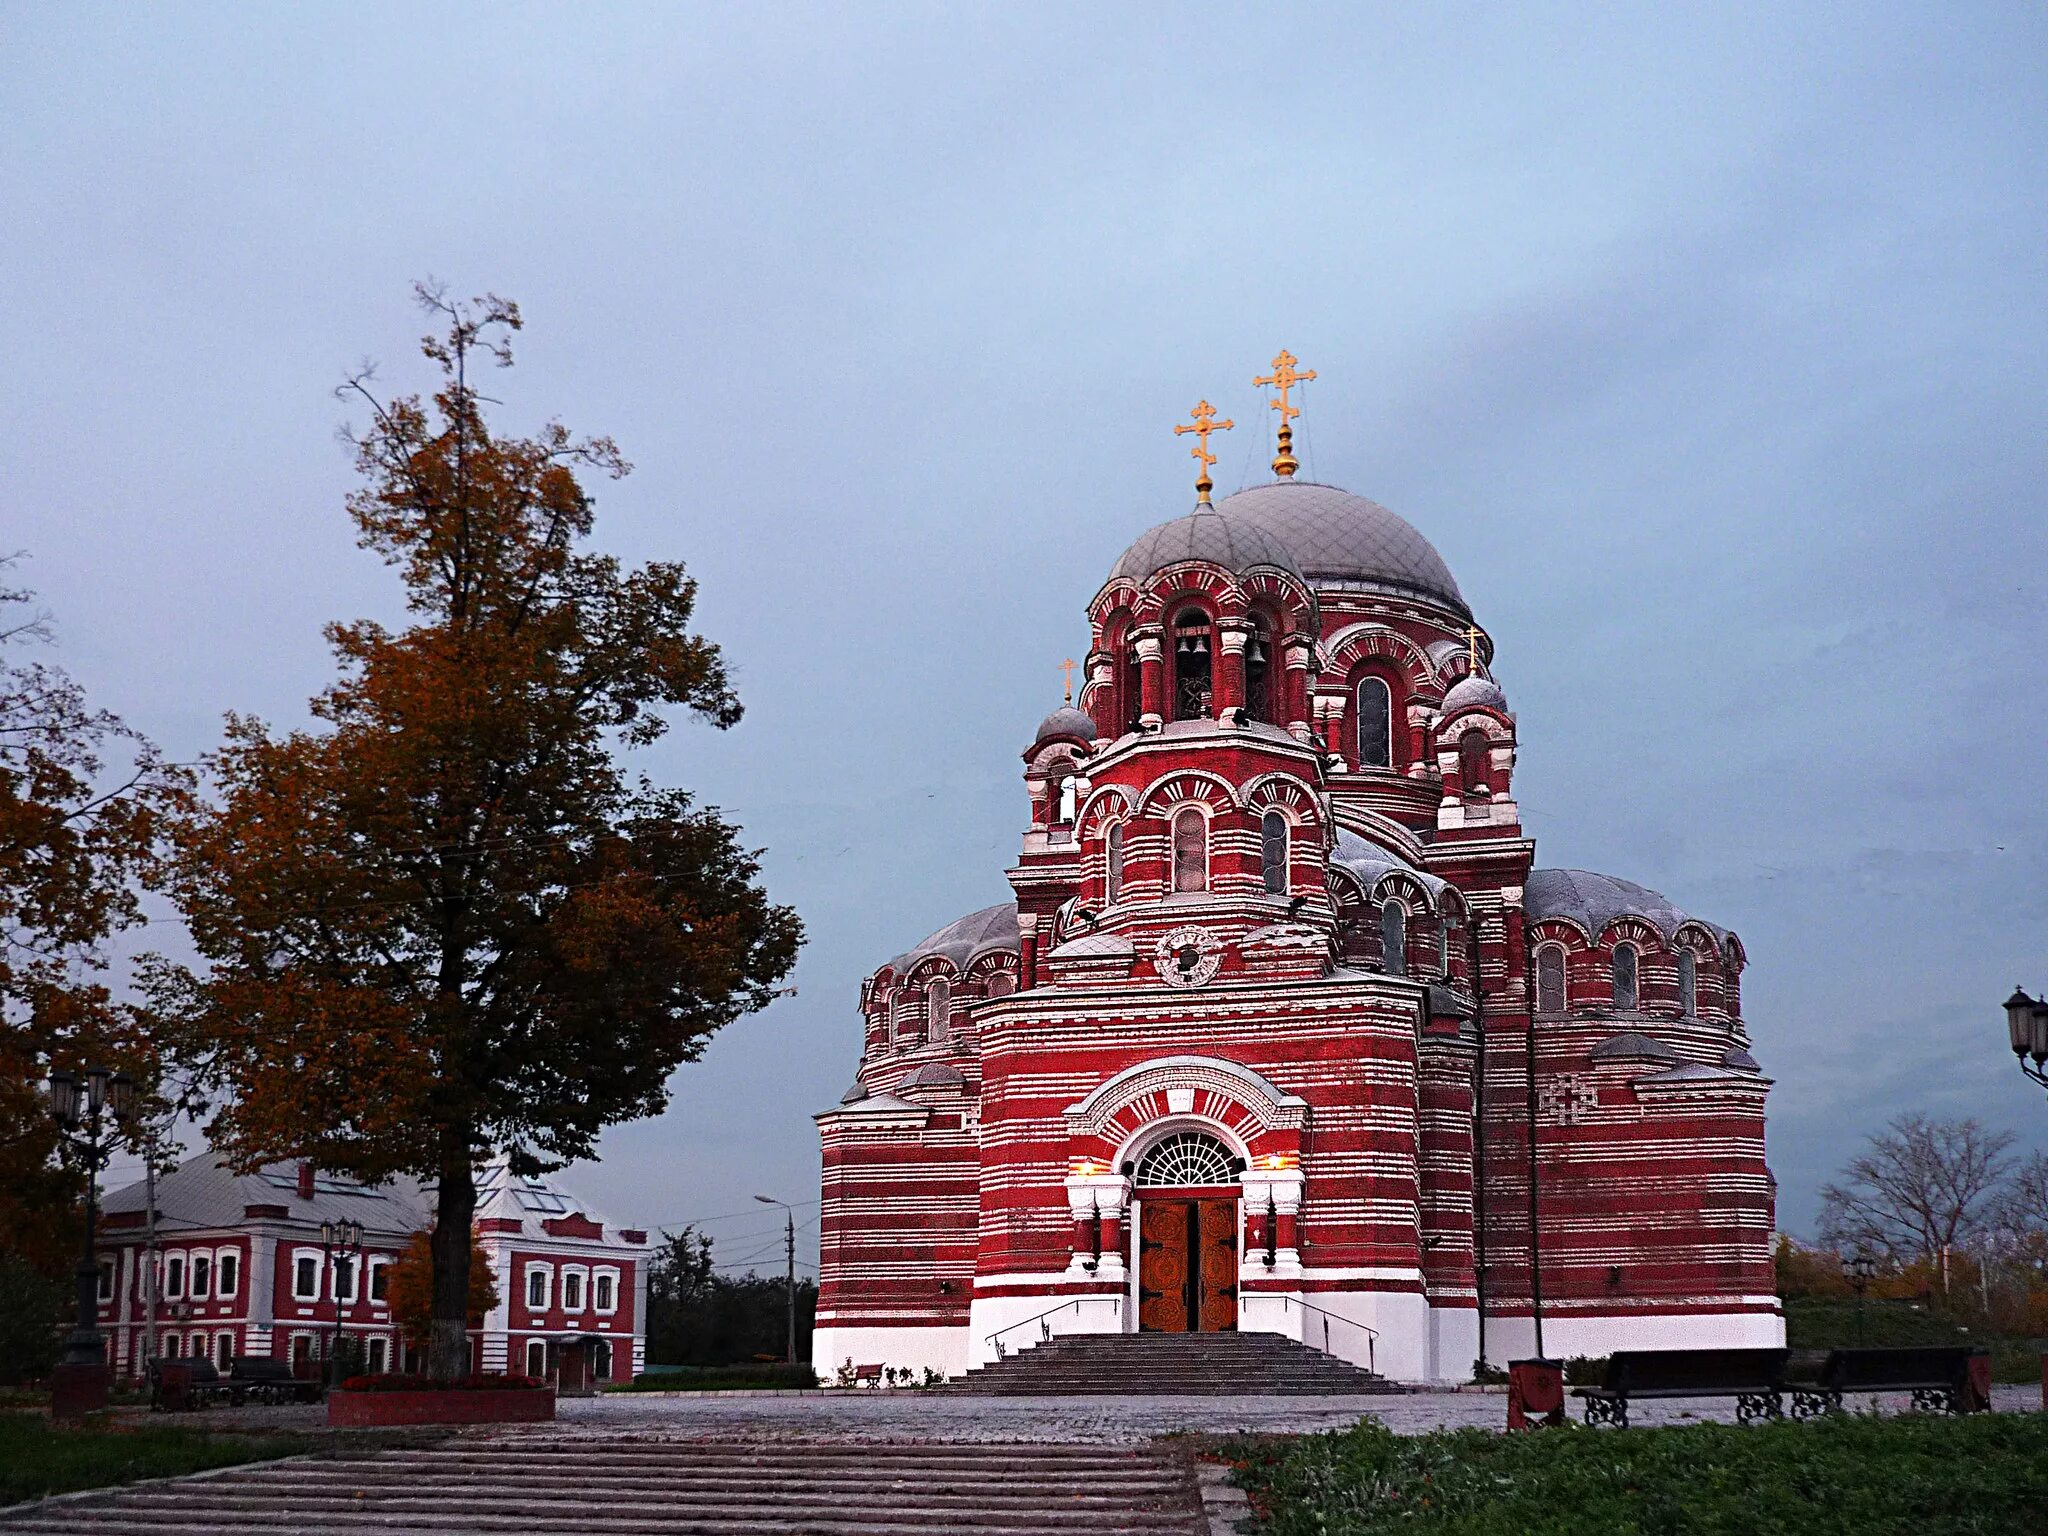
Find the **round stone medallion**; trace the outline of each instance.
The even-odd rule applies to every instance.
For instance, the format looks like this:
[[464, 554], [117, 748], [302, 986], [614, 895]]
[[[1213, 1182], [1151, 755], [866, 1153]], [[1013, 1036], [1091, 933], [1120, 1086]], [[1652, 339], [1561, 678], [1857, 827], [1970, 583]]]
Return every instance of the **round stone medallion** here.
[[1222, 963], [1223, 941], [1211, 930], [1196, 926], [1185, 926], [1171, 931], [1162, 936], [1155, 947], [1155, 967], [1162, 980], [1175, 987], [1189, 988], [1202, 986], [1214, 978]]

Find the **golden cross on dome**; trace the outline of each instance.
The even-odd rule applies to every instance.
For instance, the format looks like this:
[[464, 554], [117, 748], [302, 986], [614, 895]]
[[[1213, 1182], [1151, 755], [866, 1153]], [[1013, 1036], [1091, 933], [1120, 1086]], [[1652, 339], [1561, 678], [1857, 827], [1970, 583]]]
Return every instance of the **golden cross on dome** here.
[[1180, 424], [1175, 427], [1175, 435], [1196, 434], [1198, 441], [1190, 453], [1202, 466], [1197, 486], [1199, 504], [1210, 503], [1213, 486], [1208, 470], [1218, 459], [1208, 448], [1208, 438], [1212, 433], [1233, 428], [1235, 423], [1229, 419], [1216, 422], [1214, 407], [1204, 399], [1192, 411], [1193, 424]]
[[1476, 625], [1469, 625], [1467, 630], [1468, 650], [1468, 675], [1477, 676], [1479, 669], [1479, 656], [1478, 645], [1480, 633]]
[[1064, 678], [1066, 704], [1071, 705], [1073, 696], [1072, 685], [1072, 676], [1077, 664], [1072, 658], [1067, 658], [1059, 665]]
[[1301, 414], [1300, 408], [1289, 404], [1289, 394], [1294, 386], [1317, 378], [1315, 370], [1301, 371], [1297, 369], [1298, 359], [1284, 349], [1272, 361], [1273, 374], [1254, 378], [1255, 387], [1274, 387], [1278, 392], [1278, 398], [1270, 403], [1271, 408], [1279, 411], [1278, 453], [1271, 467], [1280, 478], [1290, 478], [1300, 466], [1291, 451], [1292, 435], [1290, 421]]

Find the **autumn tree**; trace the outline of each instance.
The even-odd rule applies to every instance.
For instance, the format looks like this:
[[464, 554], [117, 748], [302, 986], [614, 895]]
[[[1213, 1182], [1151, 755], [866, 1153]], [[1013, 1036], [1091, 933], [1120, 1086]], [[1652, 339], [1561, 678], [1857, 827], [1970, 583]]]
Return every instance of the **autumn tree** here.
[[2009, 1167], [2005, 1154], [2013, 1139], [2008, 1133], [1992, 1133], [1974, 1119], [1939, 1121], [1905, 1113], [1868, 1138], [1865, 1150], [1850, 1161], [1839, 1180], [1823, 1186], [1820, 1230], [1823, 1240], [1844, 1252], [1867, 1249], [1902, 1265], [1924, 1260], [1945, 1274], [1944, 1259], [1955, 1246], [1976, 1236], [1998, 1196]]
[[[415, 1232], [387, 1274], [387, 1298], [393, 1319], [406, 1343], [416, 1347], [426, 1345], [430, 1341], [434, 1302], [433, 1245], [428, 1232]], [[477, 1328], [500, 1299], [495, 1276], [477, 1235], [472, 1228], [465, 1324]]]
[[[106, 983], [107, 945], [114, 935], [141, 922], [139, 890], [158, 868], [166, 826], [186, 805], [192, 779], [116, 716], [89, 703], [83, 688], [48, 657], [53, 625], [30, 591], [0, 582], [0, 1259], [13, 1259], [47, 1276], [68, 1268], [76, 1257], [78, 1175], [59, 1166], [56, 1125], [41, 1101], [40, 1084], [51, 1068], [76, 1069], [90, 1062], [130, 1071], [148, 1092], [157, 1079], [157, 1057], [147, 1015], [114, 997]], [[0, 558], [0, 580], [12, 573], [20, 557]]]
[[204, 968], [156, 970], [157, 997], [182, 1020], [189, 1050], [231, 1095], [210, 1132], [240, 1162], [298, 1156], [367, 1179], [410, 1173], [434, 1188], [432, 1371], [444, 1378], [464, 1371], [476, 1166], [500, 1148], [524, 1174], [590, 1155], [604, 1126], [661, 1110], [668, 1077], [726, 1023], [765, 1004], [794, 962], [802, 927], [758, 887], [758, 863], [720, 813], [623, 770], [620, 754], [660, 739], [674, 710], [725, 729], [742, 714], [718, 648], [690, 628], [697, 587], [677, 562], [631, 568], [588, 547], [595, 512], [582, 480], [628, 472], [615, 445], [550, 424], [531, 437], [499, 436], [472, 375], [483, 365], [509, 366], [518, 308], [493, 296], [461, 304], [424, 285], [416, 293], [438, 330], [422, 346], [441, 377], [433, 398], [383, 398], [367, 371], [341, 389], [367, 418], [351, 435], [361, 482], [347, 504], [361, 543], [398, 573], [410, 619], [402, 629], [362, 620], [327, 627], [339, 676], [311, 702], [315, 727], [278, 732], [255, 718], [229, 717], [226, 743], [209, 761], [213, 801], [180, 835], [176, 890]]

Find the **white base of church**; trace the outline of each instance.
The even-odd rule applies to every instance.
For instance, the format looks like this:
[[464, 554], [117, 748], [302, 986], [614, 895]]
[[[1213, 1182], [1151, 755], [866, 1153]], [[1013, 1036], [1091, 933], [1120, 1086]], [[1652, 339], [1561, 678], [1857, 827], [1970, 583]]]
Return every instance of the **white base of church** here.
[[[1761, 1311], [1627, 1315], [1578, 1314], [1546, 1310], [1543, 1320], [1544, 1351], [1551, 1360], [1605, 1356], [1621, 1350], [1754, 1348], [1777, 1348], [1785, 1345], [1785, 1325], [1782, 1313]], [[1488, 1317], [1486, 1329], [1488, 1361], [1496, 1367], [1535, 1355], [1533, 1324], [1527, 1315]], [[1753, 1298], [1758, 1303], [1776, 1307], [1776, 1298]]]
[[909, 1369], [920, 1382], [927, 1368], [949, 1378], [964, 1374], [968, 1366], [967, 1349], [968, 1331], [955, 1327], [820, 1327], [814, 1330], [812, 1365], [822, 1383], [835, 1385], [842, 1367], [880, 1364], [892, 1370]]

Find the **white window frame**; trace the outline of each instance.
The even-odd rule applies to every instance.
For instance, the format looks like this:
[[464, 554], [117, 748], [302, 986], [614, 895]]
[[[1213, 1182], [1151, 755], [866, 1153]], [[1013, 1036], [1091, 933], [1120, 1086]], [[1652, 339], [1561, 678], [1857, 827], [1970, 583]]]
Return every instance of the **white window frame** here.
[[[198, 1250], [189, 1255], [187, 1261], [187, 1277], [188, 1299], [196, 1301], [210, 1300], [212, 1296], [213, 1266], [213, 1253], [209, 1250]], [[205, 1265], [203, 1277], [200, 1268], [201, 1263]]]
[[[545, 1379], [546, 1371], [546, 1345], [544, 1339], [527, 1339], [523, 1351], [523, 1374], [535, 1379]], [[540, 1351], [539, 1369], [534, 1369], [534, 1354], [536, 1350]]]
[[234, 1247], [224, 1247], [214, 1251], [213, 1278], [213, 1291], [215, 1300], [231, 1300], [237, 1298], [240, 1292], [241, 1268], [241, 1254], [239, 1249]]
[[184, 1300], [185, 1289], [188, 1270], [186, 1254], [183, 1249], [163, 1255], [164, 1281], [163, 1298], [166, 1302]]
[[232, 1368], [231, 1362], [234, 1351], [234, 1336], [231, 1330], [223, 1330], [216, 1334], [214, 1340], [214, 1362], [217, 1370], [227, 1374]]
[[[387, 1255], [366, 1256], [365, 1265], [369, 1282], [364, 1295], [372, 1306], [389, 1306], [388, 1274], [392, 1261]], [[381, 1279], [387, 1287], [386, 1294], [380, 1297], [377, 1293], [377, 1285]]]
[[[555, 1267], [551, 1264], [525, 1260], [523, 1265], [521, 1294], [526, 1310], [530, 1312], [545, 1313], [553, 1308]], [[541, 1283], [541, 1300], [537, 1305], [532, 1299], [534, 1282], [537, 1277]]]
[[[619, 1311], [622, 1276], [620, 1269], [616, 1266], [604, 1265], [592, 1269], [592, 1310], [600, 1315], [614, 1315]], [[611, 1301], [609, 1305], [599, 1305], [597, 1284], [601, 1279], [610, 1281]]]
[[100, 1303], [110, 1303], [116, 1299], [119, 1280], [118, 1262], [115, 1256], [110, 1255], [99, 1259], [96, 1264], [96, 1300]]
[[[1293, 827], [1290, 819], [1280, 810], [1273, 808], [1262, 813], [1260, 819], [1261, 889], [1264, 895], [1285, 897], [1291, 894], [1292, 884], [1291, 861], [1292, 857]], [[1280, 856], [1277, 867], [1279, 884], [1277, 891], [1273, 886], [1272, 871], [1267, 855], [1268, 828], [1276, 820], [1280, 827]]]
[[[561, 1291], [561, 1309], [566, 1313], [582, 1313], [588, 1308], [590, 1297], [590, 1271], [586, 1265], [564, 1265], [559, 1272]], [[578, 1295], [574, 1304], [570, 1303], [570, 1282], [576, 1279]]]
[[365, 1340], [365, 1363], [367, 1374], [386, 1374], [390, 1369], [390, 1352], [388, 1339], [383, 1334], [373, 1334]]
[[[317, 1303], [322, 1297], [322, 1263], [319, 1251], [302, 1248], [294, 1248], [291, 1255], [292, 1299], [299, 1302]], [[310, 1292], [301, 1288], [302, 1266], [308, 1263], [312, 1264], [313, 1284]]]
[[[364, 1266], [363, 1256], [352, 1252], [335, 1252], [329, 1265], [331, 1299], [338, 1305], [352, 1305], [358, 1300]], [[348, 1290], [343, 1294], [342, 1281], [345, 1273], [348, 1278]]]

